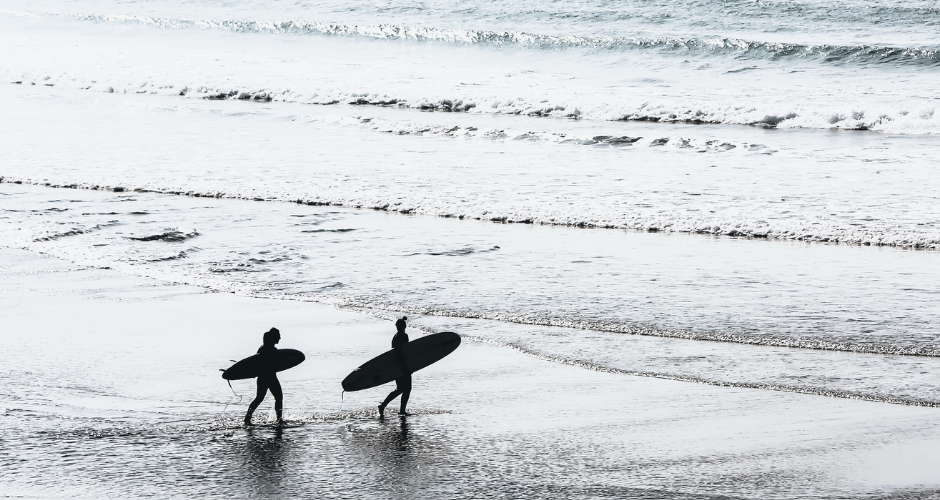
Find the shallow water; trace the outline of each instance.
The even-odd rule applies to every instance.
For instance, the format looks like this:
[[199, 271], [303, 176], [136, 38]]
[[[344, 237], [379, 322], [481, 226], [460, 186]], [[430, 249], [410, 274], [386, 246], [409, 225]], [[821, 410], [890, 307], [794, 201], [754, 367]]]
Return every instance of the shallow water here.
[[[409, 498], [417, 494], [463, 498], [497, 498], [550, 495], [565, 498], [931, 498], [935, 476], [912, 483], [858, 473], [877, 464], [870, 458], [892, 456], [883, 443], [934, 442], [940, 435], [933, 409], [637, 378], [553, 364], [469, 339], [452, 355], [416, 376], [409, 418], [377, 421], [374, 406], [388, 387], [339, 395], [339, 380], [354, 366], [388, 344], [388, 323], [310, 303], [241, 297], [78, 266], [30, 252], [3, 249], [0, 294], [6, 324], [21, 336], [4, 329], [4, 368], [0, 373], [0, 420], [4, 428], [0, 460], [5, 495], [29, 498], [172, 497], [275, 498], [311, 495], [330, 497]], [[236, 381], [230, 391], [216, 369], [256, 346], [260, 326], [275, 323], [282, 329], [284, 346], [302, 349], [309, 357], [301, 367], [281, 373], [288, 423], [280, 432], [271, 426], [270, 400], [256, 414], [257, 426], [247, 431], [239, 425], [253, 381]]]

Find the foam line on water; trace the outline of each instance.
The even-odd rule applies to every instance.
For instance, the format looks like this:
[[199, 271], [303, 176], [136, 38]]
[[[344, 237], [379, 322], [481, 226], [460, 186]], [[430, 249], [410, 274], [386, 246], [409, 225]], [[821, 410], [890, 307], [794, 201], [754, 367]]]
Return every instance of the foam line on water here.
[[[453, 218], [496, 222], [606, 229], [622, 229], [652, 232], [666, 232], [726, 236], [868, 246], [877, 246], [930, 250], [940, 250], [940, 234], [928, 227], [922, 233], [895, 227], [889, 231], [869, 229], [863, 226], [839, 227], [822, 227], [816, 223], [776, 227], [763, 220], [759, 221], [740, 220], [717, 223], [707, 220], [674, 220], [657, 216], [649, 218], [641, 217], [625, 218], [619, 221], [594, 219], [575, 215], [562, 219], [523, 212], [501, 213], [487, 210], [480, 212], [442, 211], [434, 207], [426, 208], [403, 204], [397, 197], [394, 201], [370, 200], [331, 195], [325, 192], [312, 199], [287, 196], [261, 196], [219, 191], [187, 191], [150, 186], [142, 187], [112, 186], [73, 181], [52, 183], [45, 180], [0, 175], [0, 183], [26, 184], [46, 187], [163, 194], [259, 201], [284, 202], [315, 206], [332, 206]], [[47, 236], [59, 238], [82, 233], [71, 232]]]
[[685, 149], [691, 151], [713, 153], [737, 153], [772, 154], [778, 152], [764, 144], [713, 139], [703, 139], [659, 134], [639, 136], [588, 134], [531, 130], [515, 130], [508, 128], [481, 129], [473, 126], [445, 125], [428, 125], [405, 120], [390, 120], [367, 116], [355, 116], [337, 120], [339, 124], [349, 121], [373, 131], [395, 135], [409, 135], [451, 138], [481, 139], [497, 141], [526, 141], [601, 147], [647, 147], [663, 150]]

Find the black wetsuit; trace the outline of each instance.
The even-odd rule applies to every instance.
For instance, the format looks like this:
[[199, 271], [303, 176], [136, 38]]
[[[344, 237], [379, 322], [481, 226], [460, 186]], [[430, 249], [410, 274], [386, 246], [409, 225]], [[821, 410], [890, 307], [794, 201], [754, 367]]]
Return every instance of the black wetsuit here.
[[[396, 397], [400, 395], [402, 396], [400, 413], [405, 413], [405, 411], [412, 387], [412, 377], [406, 366], [404, 366], [404, 359], [400, 358], [406, 373], [403, 377], [396, 379], [396, 389], [392, 391], [380, 406], [383, 409]], [[397, 332], [392, 340], [392, 348], [398, 350], [409, 341], [408, 335], [403, 332]]]
[[257, 389], [256, 398], [250, 403], [248, 413], [246, 416], [246, 422], [249, 422], [252, 414], [264, 399], [269, 390], [275, 399], [275, 410], [279, 421], [282, 417], [283, 395], [279, 381], [276, 374], [276, 356], [277, 348], [273, 345], [264, 344], [258, 349], [257, 353], [262, 355], [264, 359], [264, 367], [261, 374], [257, 377]]
[[[410, 372], [407, 372], [407, 367], [402, 366], [406, 371], [405, 376], [396, 380], [397, 391], [410, 393], [412, 385], [412, 376]], [[393, 338], [391, 344], [393, 349], [399, 349], [409, 342], [409, 336], [403, 332], [397, 332]], [[404, 364], [404, 360], [402, 360], [403, 366]]]

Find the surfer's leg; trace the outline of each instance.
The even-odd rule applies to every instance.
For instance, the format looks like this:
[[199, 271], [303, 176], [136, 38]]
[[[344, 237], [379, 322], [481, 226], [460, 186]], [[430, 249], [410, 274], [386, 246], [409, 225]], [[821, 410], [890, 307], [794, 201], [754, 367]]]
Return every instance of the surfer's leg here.
[[251, 425], [252, 416], [254, 412], [264, 399], [268, 389], [267, 385], [260, 376], [257, 380], [257, 390], [256, 397], [250, 404], [245, 419], [245, 425]]
[[402, 393], [401, 389], [396, 388], [395, 390], [390, 393], [381, 405], [382, 407], [386, 407], [391, 401]]
[[410, 395], [410, 389], [406, 391], [403, 391], [401, 401], [400, 411], [399, 414], [402, 415], [407, 415], [406, 409], [407, 405]]
[[271, 393], [275, 399], [275, 410], [278, 422], [282, 422], [283, 395], [281, 386], [278, 379], [275, 376], [269, 383], [269, 389]]
[[402, 395], [400, 409], [399, 415], [403, 415], [407, 414], [406, 409], [407, 405], [410, 395], [412, 384], [411, 376], [410, 374], [404, 378], [397, 381], [398, 391], [400, 391]]
[[378, 408], [380, 417], [384, 417], [384, 410], [387, 405], [395, 398], [403, 392], [398, 388], [397, 388], [390, 393], [384, 401], [380, 404]]

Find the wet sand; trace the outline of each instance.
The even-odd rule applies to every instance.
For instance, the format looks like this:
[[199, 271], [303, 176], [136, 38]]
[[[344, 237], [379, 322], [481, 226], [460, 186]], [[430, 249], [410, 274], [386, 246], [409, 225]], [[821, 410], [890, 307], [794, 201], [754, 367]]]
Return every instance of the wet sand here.
[[[4, 496], [31, 498], [143, 497], [272, 498], [307, 496], [346, 498], [539, 498], [693, 498], [719, 496], [751, 498], [934, 498], [940, 491], [940, 410], [770, 391], [722, 387], [597, 372], [540, 360], [509, 349], [466, 341], [453, 355], [417, 374], [408, 418], [377, 420], [374, 408], [392, 386], [342, 395], [339, 381], [357, 365], [387, 349], [394, 329], [390, 321], [314, 303], [251, 298], [129, 276], [107, 269], [86, 268], [23, 250], [0, 249], [0, 341], [4, 345], [0, 366], [0, 485]], [[233, 393], [218, 372], [259, 347], [262, 332], [273, 325], [282, 330], [282, 347], [301, 349], [308, 361], [281, 375], [288, 426], [279, 431], [265, 423], [273, 417], [270, 395], [255, 417], [262, 424], [249, 431], [238, 425], [255, 388], [252, 380], [233, 383]]]

